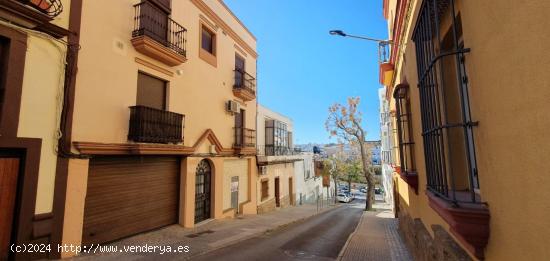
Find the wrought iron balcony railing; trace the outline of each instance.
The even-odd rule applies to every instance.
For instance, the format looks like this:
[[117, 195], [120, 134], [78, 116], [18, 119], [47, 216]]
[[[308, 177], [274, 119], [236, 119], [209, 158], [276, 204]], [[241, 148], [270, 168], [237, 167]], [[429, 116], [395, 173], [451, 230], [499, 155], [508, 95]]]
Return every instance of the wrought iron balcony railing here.
[[261, 146], [257, 146], [257, 155], [260, 156], [282, 156], [293, 155], [297, 155], [301, 153], [301, 150], [297, 148], [269, 145], [265, 145]]
[[61, 0], [16, 0], [19, 2], [29, 6], [37, 10], [42, 13], [43, 13], [52, 18], [58, 16], [63, 10], [63, 6], [61, 2]]
[[143, 106], [130, 106], [130, 115], [128, 139], [135, 142], [156, 143], [179, 143], [183, 142], [183, 129], [184, 115], [168, 111], [160, 110]]
[[255, 130], [239, 127], [235, 127], [234, 130], [235, 130], [234, 135], [235, 140], [234, 147], [237, 148], [254, 148], [256, 143], [256, 132]]
[[181, 55], [186, 56], [186, 28], [176, 22], [169, 17], [167, 13], [149, 1], [144, 1], [134, 6], [135, 10], [134, 23], [134, 29], [132, 33], [132, 37], [147, 36]]
[[234, 69], [235, 74], [235, 78], [234, 89], [242, 89], [249, 92], [255, 96], [256, 92], [256, 79], [251, 75], [242, 70], [238, 69]]

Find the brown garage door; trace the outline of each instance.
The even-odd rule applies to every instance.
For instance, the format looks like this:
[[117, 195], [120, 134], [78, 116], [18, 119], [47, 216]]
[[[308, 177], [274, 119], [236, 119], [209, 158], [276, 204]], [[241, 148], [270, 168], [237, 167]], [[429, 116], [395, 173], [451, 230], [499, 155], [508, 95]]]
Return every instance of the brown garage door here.
[[171, 224], [177, 223], [178, 219], [179, 187], [179, 159], [168, 157], [151, 157], [121, 157], [95, 158], [90, 160], [88, 184], [85, 207], [83, 233], [83, 244], [97, 244], [111, 241]]

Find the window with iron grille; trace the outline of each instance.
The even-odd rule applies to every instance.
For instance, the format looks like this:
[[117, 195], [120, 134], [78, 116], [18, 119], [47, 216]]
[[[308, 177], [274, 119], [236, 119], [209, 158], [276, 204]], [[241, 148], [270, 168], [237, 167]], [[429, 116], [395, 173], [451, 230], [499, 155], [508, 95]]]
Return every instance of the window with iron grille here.
[[268, 185], [268, 180], [265, 180], [261, 181], [261, 199], [262, 201], [268, 198], [269, 194], [268, 193], [269, 186]]
[[462, 202], [477, 203], [481, 201], [477, 192], [479, 188], [473, 130], [477, 123], [472, 121], [468, 91], [468, 79], [465, 64], [466, 54], [470, 52], [470, 48], [465, 48], [462, 33], [461, 17], [454, 0], [425, 0], [422, 5], [413, 35], [416, 50], [423, 138], [428, 190], [439, 196], [456, 204]]
[[396, 120], [400, 163], [401, 173], [406, 174], [417, 174], [414, 165], [414, 153], [411, 123], [410, 101], [409, 94], [409, 88], [408, 84], [400, 84], [396, 87], [393, 95], [396, 103]]

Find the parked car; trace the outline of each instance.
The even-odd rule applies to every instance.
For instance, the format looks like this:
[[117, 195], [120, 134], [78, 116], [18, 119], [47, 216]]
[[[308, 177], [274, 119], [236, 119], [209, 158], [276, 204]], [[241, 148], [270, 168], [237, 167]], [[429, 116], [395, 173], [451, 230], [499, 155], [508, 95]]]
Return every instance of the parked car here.
[[351, 201], [351, 198], [346, 195], [346, 194], [341, 193], [337, 195], [337, 199], [339, 202], [348, 203]]
[[350, 201], [353, 201], [355, 199], [355, 195], [352, 193], [347, 192], [343, 194], [347, 195], [346, 196], [350, 198]]
[[362, 188], [361, 187], [360, 192], [365, 193], [367, 193], [367, 189], [366, 188]]
[[382, 194], [382, 189], [380, 188], [375, 188], [375, 194]]

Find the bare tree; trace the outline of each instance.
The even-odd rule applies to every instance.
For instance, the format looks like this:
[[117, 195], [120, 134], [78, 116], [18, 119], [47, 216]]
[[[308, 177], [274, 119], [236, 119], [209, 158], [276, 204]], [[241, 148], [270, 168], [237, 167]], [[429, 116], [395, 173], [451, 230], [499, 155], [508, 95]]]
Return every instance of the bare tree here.
[[327, 176], [334, 181], [335, 186], [334, 189], [334, 198], [336, 204], [337, 198], [337, 194], [338, 180], [342, 178], [344, 172], [342, 171], [343, 167], [343, 161], [338, 157], [333, 156], [332, 158], [326, 159], [322, 162], [323, 164], [322, 174], [323, 176]]
[[349, 97], [345, 106], [339, 103], [333, 104], [329, 109], [329, 114], [325, 124], [325, 126], [330, 135], [344, 140], [353, 146], [355, 145], [359, 147], [361, 158], [363, 175], [364, 175], [368, 186], [365, 210], [371, 210], [374, 199], [374, 187], [375, 183], [374, 172], [370, 160], [370, 156], [365, 140], [366, 132], [362, 126], [362, 115], [358, 108], [360, 101], [360, 97]]

